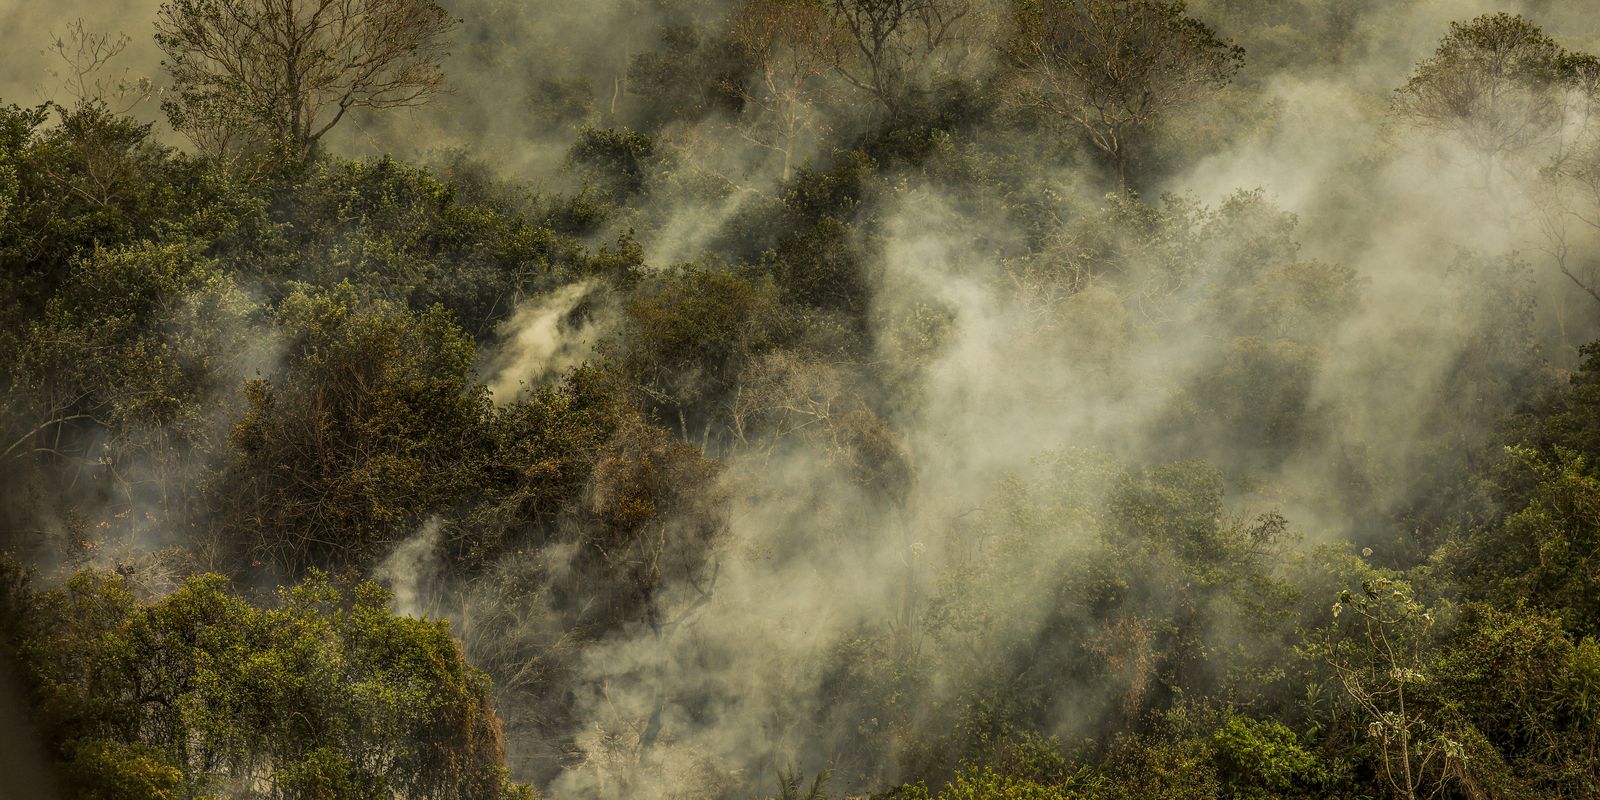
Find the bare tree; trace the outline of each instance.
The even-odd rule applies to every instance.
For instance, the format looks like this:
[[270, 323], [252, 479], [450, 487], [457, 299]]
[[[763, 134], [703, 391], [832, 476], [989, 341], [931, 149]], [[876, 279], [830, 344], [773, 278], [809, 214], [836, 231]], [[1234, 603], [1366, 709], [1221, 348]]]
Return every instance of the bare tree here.
[[772, 456], [793, 439], [803, 438], [831, 463], [843, 465], [859, 484], [879, 490], [900, 502], [912, 479], [908, 456], [898, 435], [849, 385], [844, 366], [782, 350], [767, 355], [741, 375], [728, 411], [734, 442], [755, 469], [764, 469]]
[[1093, 145], [1111, 159], [1123, 190], [1127, 189], [1132, 137], [1149, 127], [1161, 114], [1226, 84], [1243, 65], [1243, 49], [1219, 38], [1207, 25], [1185, 15], [1185, 4], [1177, 0], [1026, 0], [1017, 4], [1015, 33], [1009, 48], [1010, 73], [1003, 96], [1011, 107], [1041, 112], [1051, 121], [1086, 134]]
[[67, 23], [65, 36], [56, 36], [48, 48], [63, 62], [64, 71], [52, 70], [50, 74], [62, 83], [77, 105], [100, 104], [117, 113], [125, 114], [154, 94], [153, 84], [148, 77], [134, 77], [127, 68], [118, 72], [106, 73], [110, 63], [122, 54], [131, 40], [126, 34], [101, 33], [88, 29], [83, 18]]
[[913, 81], [929, 70], [934, 59], [950, 46], [959, 44], [966, 31], [964, 26], [974, 18], [974, 0], [831, 0], [833, 21], [847, 34], [848, 46], [840, 51], [835, 67], [839, 75], [850, 84], [869, 93], [894, 116], [901, 112], [905, 96]]
[[834, 26], [824, 0], [745, 0], [735, 11], [731, 25], [732, 38], [754, 63], [756, 72], [751, 83], [736, 88], [748, 107], [758, 111], [757, 118], [740, 128], [741, 134], [751, 142], [782, 156], [782, 180], [789, 180], [796, 148], [807, 138], [826, 134], [826, 120], [815, 108], [826, 89], [825, 80], [837, 62], [844, 42], [840, 30]]
[[164, 104], [176, 127], [193, 137], [202, 148], [221, 152], [241, 141], [265, 139], [303, 157], [353, 108], [383, 109], [423, 104], [442, 89], [443, 38], [458, 22], [432, 0], [169, 0], [159, 10], [155, 37], [166, 57], [164, 64], [174, 79], [175, 94]]

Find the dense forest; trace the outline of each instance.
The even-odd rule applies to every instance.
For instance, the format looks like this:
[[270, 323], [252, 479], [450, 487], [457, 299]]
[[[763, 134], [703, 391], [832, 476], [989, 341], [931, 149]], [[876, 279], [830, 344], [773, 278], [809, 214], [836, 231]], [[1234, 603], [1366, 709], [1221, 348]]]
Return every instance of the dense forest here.
[[75, 0], [0, 0], [0, 795], [63, 800], [667, 798], [946, 800], [1600, 798], [1600, 57], [1600, 15], [1589, 0]]

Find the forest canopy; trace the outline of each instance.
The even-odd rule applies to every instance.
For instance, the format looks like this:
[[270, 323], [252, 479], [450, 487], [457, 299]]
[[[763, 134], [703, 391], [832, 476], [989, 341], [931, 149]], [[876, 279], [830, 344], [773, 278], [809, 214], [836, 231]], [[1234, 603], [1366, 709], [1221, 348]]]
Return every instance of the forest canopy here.
[[876, 798], [880, 800], [1600, 798], [1600, 58], [1600, 21], [1583, 2], [1108, 0], [141, 0], [121, 5], [0, 5], [0, 553], [0, 775], [30, 798], [128, 799]]

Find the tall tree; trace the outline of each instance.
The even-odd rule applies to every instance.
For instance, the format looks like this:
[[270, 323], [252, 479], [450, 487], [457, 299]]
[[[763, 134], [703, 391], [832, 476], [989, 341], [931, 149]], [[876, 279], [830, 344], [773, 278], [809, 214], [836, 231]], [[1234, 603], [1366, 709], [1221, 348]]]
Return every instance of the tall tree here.
[[444, 37], [458, 22], [432, 0], [172, 0], [161, 5], [156, 25], [156, 40], [166, 57], [163, 63], [174, 79], [174, 95], [164, 104], [175, 127], [191, 136], [202, 148], [221, 153], [253, 139], [264, 138], [302, 157], [353, 108], [383, 109], [422, 104], [441, 90]]
[[1419, 63], [1407, 83], [1396, 92], [1395, 111], [1416, 125], [1447, 132], [1487, 161], [1515, 153], [1555, 134], [1562, 110], [1556, 94], [1564, 56], [1562, 49], [1537, 26], [1520, 16], [1501, 13], [1481, 16], [1467, 23], [1454, 22], [1432, 57]]
[[869, 93], [895, 117], [901, 112], [906, 93], [920, 72], [926, 71], [930, 61], [948, 46], [957, 43], [966, 32], [965, 26], [974, 16], [974, 0], [831, 0], [834, 24], [845, 32], [847, 44], [835, 64], [838, 74], [850, 84]]
[[1600, 302], [1600, 257], [1595, 256], [1595, 243], [1600, 234], [1600, 60], [1592, 55], [1568, 52], [1563, 54], [1560, 65], [1562, 123], [1558, 151], [1541, 175], [1544, 179], [1534, 194], [1548, 251], [1560, 272], [1595, 301]]
[[753, 122], [739, 128], [747, 140], [782, 156], [782, 180], [789, 181], [796, 149], [805, 138], [825, 134], [826, 120], [814, 106], [826, 88], [823, 80], [837, 62], [844, 40], [839, 29], [833, 24], [823, 0], [747, 0], [735, 10], [731, 24], [733, 40], [755, 64], [754, 76], [738, 90], [748, 109], [755, 112]]
[[1010, 74], [1005, 97], [1011, 107], [1042, 112], [1051, 123], [1087, 134], [1091, 143], [1112, 161], [1124, 191], [1128, 184], [1128, 169], [1133, 157], [1130, 140], [1149, 127], [1162, 114], [1226, 84], [1243, 65], [1244, 49], [1222, 39], [1207, 25], [1185, 14], [1186, 6], [1181, 0], [1017, 0], [1015, 33], [1009, 48]]
[[1452, 24], [1432, 57], [1420, 62], [1405, 85], [1397, 90], [1393, 111], [1403, 120], [1456, 141], [1479, 161], [1484, 189], [1499, 199], [1502, 184], [1496, 176], [1507, 176], [1533, 203], [1543, 241], [1539, 247], [1549, 254], [1558, 271], [1594, 300], [1600, 301], [1600, 261], [1589, 256], [1600, 226], [1600, 64], [1594, 56], [1565, 50], [1538, 26], [1519, 15], [1498, 13]]

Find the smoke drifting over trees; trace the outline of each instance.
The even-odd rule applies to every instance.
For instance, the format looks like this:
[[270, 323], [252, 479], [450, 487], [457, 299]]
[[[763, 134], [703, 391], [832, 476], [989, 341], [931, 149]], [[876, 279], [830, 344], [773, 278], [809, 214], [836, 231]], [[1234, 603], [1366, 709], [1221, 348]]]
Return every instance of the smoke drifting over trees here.
[[1526, 798], [1600, 796], [1600, 60], [1600, 21], [1584, 3], [1081, 0], [316, 0], [191, 0], [43, 5], [0, 1], [0, 266], [0, 744], [0, 763], [37, 797], [500, 798]]

